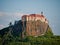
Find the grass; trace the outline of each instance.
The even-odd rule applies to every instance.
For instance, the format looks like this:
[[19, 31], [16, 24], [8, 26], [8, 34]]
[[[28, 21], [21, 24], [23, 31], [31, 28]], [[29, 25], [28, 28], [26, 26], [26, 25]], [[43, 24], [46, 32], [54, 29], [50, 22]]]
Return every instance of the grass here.
[[[37, 37], [33, 37], [29, 36], [29, 37], [24, 38], [26, 39], [21, 40], [17, 38], [14, 42], [13, 40], [15, 39], [12, 39], [12, 41], [7, 40], [5, 41], [6, 43], [4, 45], [59, 45], [60, 43], [60, 36], [53, 36], [49, 37], [43, 36], [39, 37], [41, 36]], [[0, 39], [0, 45], [2, 45], [4, 44], [1, 44], [3, 42], [1, 41], [2, 39], [1, 37]], [[16, 42], [16, 40], [17, 40], [17, 41]]]

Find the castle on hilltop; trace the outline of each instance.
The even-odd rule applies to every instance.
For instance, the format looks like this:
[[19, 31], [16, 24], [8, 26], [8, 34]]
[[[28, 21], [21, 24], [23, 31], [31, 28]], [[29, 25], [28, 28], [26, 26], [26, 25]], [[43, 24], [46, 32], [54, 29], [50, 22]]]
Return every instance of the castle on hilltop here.
[[[5, 29], [0, 30], [0, 35], [4, 35], [5, 33], [12, 36], [16, 37], [17, 36], [21, 36], [19, 37], [23, 39], [24, 37], [31, 36], [36, 37], [44, 35], [49, 36], [53, 35], [52, 30], [51, 32], [51, 28], [50, 28], [48, 23], [49, 23], [45, 16], [41, 13], [42, 14], [33, 14], [23, 15], [21, 18], [21, 20], [15, 21], [14, 25], [13, 26], [11, 22], [9, 23], [9, 27], [3, 28]], [[2, 34], [2, 32], [3, 32], [3, 33]]]
[[42, 14], [30, 14], [28, 15], [23, 15], [22, 18], [22, 24], [23, 24], [22, 29], [23, 33], [22, 31], [23, 38], [25, 36], [39, 36], [44, 35], [47, 30], [48, 26], [48, 22], [44, 15]]

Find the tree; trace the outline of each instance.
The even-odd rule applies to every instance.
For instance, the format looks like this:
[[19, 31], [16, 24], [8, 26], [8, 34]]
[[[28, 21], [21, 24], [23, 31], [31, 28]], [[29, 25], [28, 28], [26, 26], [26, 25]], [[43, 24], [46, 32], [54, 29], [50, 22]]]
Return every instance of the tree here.
[[53, 36], [53, 33], [50, 27], [48, 26], [47, 30], [45, 34], [45, 36]]

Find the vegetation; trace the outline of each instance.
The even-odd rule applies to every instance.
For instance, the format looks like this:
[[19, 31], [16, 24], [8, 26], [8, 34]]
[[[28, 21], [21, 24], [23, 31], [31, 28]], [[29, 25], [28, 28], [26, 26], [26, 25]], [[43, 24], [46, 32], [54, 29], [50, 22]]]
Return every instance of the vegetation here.
[[47, 30], [45, 34], [45, 36], [49, 36], [47, 37], [53, 36], [53, 33], [50, 27], [48, 26]]
[[[50, 27], [48, 26], [47, 31], [46, 32], [45, 35], [39, 36], [38, 37], [34, 37], [34, 36], [25, 36], [24, 38], [21, 38], [21, 33], [20, 34], [18, 30], [16, 31], [14, 30], [16, 32], [12, 33], [13, 31], [12, 31], [14, 27], [12, 28], [13, 25], [10, 23], [9, 27], [5, 28], [4, 29], [0, 30], [0, 45], [59, 45], [60, 44], [60, 36], [54, 36]], [[21, 25], [19, 21], [19, 25], [17, 25], [16, 23], [15, 28], [18, 27], [21, 29], [19, 25]], [[16, 33], [17, 31], [18, 33]], [[17, 25], [17, 26], [16, 26]], [[22, 26], [21, 26], [22, 27]], [[20, 31], [21, 32], [21, 31]], [[16, 34], [15, 34], [16, 33]], [[16, 34], [17, 34], [17, 35]]]
[[[23, 39], [22, 39], [18, 37], [14, 37], [16, 38], [9, 36], [7, 36], [7, 37], [3, 39], [3, 38], [0, 37], [0, 45], [49, 45], [47, 44], [52, 45], [59, 45], [60, 43], [60, 36], [55, 36], [47, 37], [45, 36], [33, 37], [30, 36]], [[4, 43], [3, 41], [4, 39]]]
[[[60, 36], [54, 36], [51, 30], [51, 28], [48, 28], [48, 31], [44, 34], [46, 35], [35, 37], [29, 36], [22, 39], [20, 36], [14, 36], [10, 33], [7, 33], [9, 32], [11, 31], [8, 31], [6, 34], [5, 32], [3, 36], [0, 35], [0, 45], [59, 45], [60, 43]], [[5, 30], [6, 30], [6, 29], [5, 28]], [[11, 29], [10, 28], [10, 30], [11, 30]]]

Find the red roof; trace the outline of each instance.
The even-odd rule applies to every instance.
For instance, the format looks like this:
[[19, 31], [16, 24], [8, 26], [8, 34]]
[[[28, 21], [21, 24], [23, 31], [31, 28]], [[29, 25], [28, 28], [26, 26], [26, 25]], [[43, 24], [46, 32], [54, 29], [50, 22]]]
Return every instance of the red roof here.
[[43, 17], [44, 19], [44, 16], [39, 14], [31, 14], [29, 15], [23, 15], [22, 18], [25, 17], [31, 17], [29, 16], [34, 17]]

